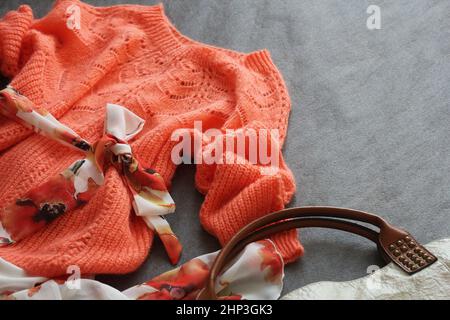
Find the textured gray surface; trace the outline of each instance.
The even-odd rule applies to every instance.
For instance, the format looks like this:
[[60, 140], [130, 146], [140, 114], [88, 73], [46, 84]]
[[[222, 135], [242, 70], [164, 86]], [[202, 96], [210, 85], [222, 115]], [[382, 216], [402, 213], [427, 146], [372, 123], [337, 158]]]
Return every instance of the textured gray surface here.
[[[297, 179], [299, 191], [290, 206], [311, 205], [330, 205], [350, 207], [379, 213], [395, 224], [408, 229], [422, 242], [450, 236], [450, 33], [450, 2], [446, 0], [340, 0], [279, 1], [243, 0], [226, 1], [214, 0], [164, 1], [166, 13], [182, 33], [201, 42], [246, 52], [268, 47], [287, 83], [292, 100], [292, 111], [284, 154]], [[286, 267], [285, 291], [319, 280], [349, 280], [364, 275], [370, 265], [381, 263], [373, 246], [364, 240], [334, 231], [306, 230], [300, 234], [307, 251], [304, 259]], [[202, 230], [197, 216], [203, 198], [193, 187], [194, 167], [183, 166], [177, 172], [172, 193], [177, 204], [177, 213], [169, 218], [184, 244], [183, 261], [218, 248], [217, 241]], [[101, 279], [119, 288], [126, 288], [171, 268], [160, 245], [157, 241], [147, 261], [136, 273], [123, 276], [102, 276]], [[1, 0], [0, 15], [25, 3], [31, 4], [37, 17], [44, 15], [51, 8], [52, 0], [27, 1]], [[381, 7], [382, 29], [370, 31], [366, 28], [367, 8], [370, 3]], [[91, 1], [86, 2], [99, 5], [117, 4], [124, 1]], [[157, 1], [127, 1], [131, 3], [153, 4]]]

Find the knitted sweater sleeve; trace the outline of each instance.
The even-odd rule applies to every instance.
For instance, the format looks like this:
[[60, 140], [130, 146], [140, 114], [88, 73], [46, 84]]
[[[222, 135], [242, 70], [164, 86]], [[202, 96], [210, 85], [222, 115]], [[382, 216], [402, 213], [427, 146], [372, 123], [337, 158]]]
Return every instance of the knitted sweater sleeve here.
[[[223, 163], [217, 164], [201, 164], [197, 166], [196, 179], [197, 189], [206, 195], [200, 214], [202, 224], [206, 230], [217, 237], [222, 244], [226, 243], [238, 230], [253, 220], [269, 213], [280, 210], [290, 201], [295, 191], [295, 181], [292, 173], [283, 160], [281, 149], [285, 138], [290, 107], [290, 101], [284, 81], [273, 63], [267, 49], [246, 55], [239, 67], [239, 75], [236, 79], [235, 89], [236, 108], [222, 128], [222, 132], [231, 129], [241, 130], [246, 133], [256, 134], [258, 141], [262, 134], [269, 136], [278, 144], [275, 154], [270, 155], [271, 159], [277, 159], [269, 164], [263, 165], [260, 158], [252, 160], [250, 154], [258, 151], [248, 138], [244, 155], [236, 148], [231, 151], [225, 147]], [[290, 262], [302, 255], [304, 249], [299, 242], [296, 229], [272, 236], [282, 254], [285, 261]], [[238, 138], [234, 137], [234, 146], [238, 144]], [[267, 150], [273, 150], [270, 141]], [[240, 161], [229, 161], [230, 157], [236, 159]]]
[[31, 8], [28, 6], [24, 5], [19, 7], [17, 11], [9, 11], [0, 22], [0, 70], [2, 74], [7, 77], [12, 77], [19, 72], [20, 64], [20, 57], [23, 38], [28, 31], [33, 21], [33, 16]]
[[[8, 12], [5, 16], [0, 19], [0, 72], [2, 76], [13, 79], [20, 71], [23, 64], [23, 45], [24, 39], [28, 33], [33, 22], [33, 14], [31, 8], [26, 5], [22, 5], [15, 11]], [[20, 141], [30, 133], [30, 130], [19, 124], [1, 117], [0, 122], [0, 152]]]

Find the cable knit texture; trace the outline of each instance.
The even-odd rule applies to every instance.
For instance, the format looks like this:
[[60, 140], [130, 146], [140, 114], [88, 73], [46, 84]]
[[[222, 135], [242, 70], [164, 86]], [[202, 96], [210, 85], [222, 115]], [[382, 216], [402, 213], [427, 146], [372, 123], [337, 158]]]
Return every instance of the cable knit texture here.
[[[11, 78], [11, 85], [89, 141], [95, 141], [102, 136], [106, 103], [121, 104], [147, 121], [142, 133], [130, 145], [142, 161], [159, 172], [169, 185], [176, 167], [171, 160], [171, 151], [175, 144], [170, 138], [175, 129], [192, 127], [196, 120], [202, 120], [203, 128], [236, 129], [279, 129], [281, 146], [285, 138], [290, 107], [290, 100], [284, 83], [267, 50], [246, 54], [202, 44], [183, 36], [165, 16], [162, 5], [152, 6], [125, 5], [109, 7], [94, 7], [78, 1], [58, 0], [48, 15], [36, 21], [29, 6], [22, 6], [16, 11], [8, 13], [0, 22], [0, 67], [3, 74]], [[65, 275], [68, 265], [79, 265], [83, 274], [112, 273], [126, 273], [135, 270], [146, 258], [154, 236], [141, 219], [133, 214], [127, 191], [117, 172], [110, 167], [106, 173], [105, 184], [88, 204], [53, 221], [48, 227], [13, 245], [0, 248], [0, 256], [32, 273], [47, 276]], [[295, 191], [295, 181], [279, 153], [280, 169], [275, 175], [262, 175], [260, 167], [247, 161], [241, 164], [197, 165], [196, 186], [206, 197], [200, 213], [201, 224], [223, 244], [243, 226], [258, 217], [283, 208]], [[80, 154], [36, 134], [16, 123], [0, 116], [0, 206], [6, 204], [65, 168], [73, 161], [79, 158]], [[294, 230], [273, 237], [287, 263], [302, 255], [303, 250]], [[72, 30], [66, 24], [68, 17], [67, 8], [74, 4], [80, 8], [81, 28]]]

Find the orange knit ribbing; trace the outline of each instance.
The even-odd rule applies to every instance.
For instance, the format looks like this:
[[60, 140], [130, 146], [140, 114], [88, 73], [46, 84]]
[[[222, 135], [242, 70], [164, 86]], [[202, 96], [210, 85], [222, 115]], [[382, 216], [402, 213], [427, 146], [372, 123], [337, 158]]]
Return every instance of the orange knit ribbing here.
[[[279, 129], [281, 145], [286, 136], [290, 102], [286, 87], [267, 50], [246, 54], [202, 44], [186, 37], [177, 31], [164, 14], [162, 6], [132, 6], [94, 7], [75, 0], [62, 0], [56, 2], [50, 13], [42, 19], [34, 20], [30, 7], [24, 6], [0, 20], [0, 69], [3, 74], [12, 78], [11, 85], [88, 140], [94, 142], [102, 136], [106, 102], [121, 104], [147, 121], [143, 131], [130, 145], [140, 160], [159, 172], [169, 185], [176, 168], [171, 159], [171, 152], [175, 143], [170, 138], [174, 130], [193, 126], [194, 121], [201, 120], [204, 128], [233, 129]], [[12, 246], [0, 248], [0, 256], [32, 273], [48, 276], [64, 274], [68, 265], [78, 265], [83, 273], [125, 273], [135, 270], [146, 258], [153, 236], [141, 219], [132, 213], [130, 199], [119, 175], [113, 168], [108, 168], [105, 184], [88, 204], [55, 220], [46, 228]], [[295, 181], [280, 153], [280, 171], [274, 175], [263, 175], [257, 166], [248, 162], [243, 164], [197, 165], [196, 186], [206, 197], [200, 213], [201, 224], [223, 244], [240, 228], [257, 217], [284, 208], [295, 191]], [[0, 116], [0, 208], [63, 169], [81, 156], [77, 153]], [[292, 261], [303, 252], [294, 230], [273, 237], [286, 261]], [[80, 7], [81, 27], [78, 31], [67, 28], [67, 8], [74, 4]]]

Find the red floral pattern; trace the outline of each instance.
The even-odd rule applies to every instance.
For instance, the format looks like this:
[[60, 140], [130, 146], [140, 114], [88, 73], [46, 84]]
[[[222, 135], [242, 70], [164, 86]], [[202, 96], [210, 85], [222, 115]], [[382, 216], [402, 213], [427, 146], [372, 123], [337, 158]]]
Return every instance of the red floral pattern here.
[[[4, 290], [0, 295], [0, 299], [121, 299], [144, 300], [191, 300], [198, 299], [199, 293], [203, 290], [208, 279], [213, 262], [217, 256], [218, 251], [192, 259], [181, 266], [156, 277], [144, 283], [130, 288], [121, 292], [95, 280], [87, 279], [79, 279], [79, 286], [77, 290], [67, 290], [66, 286], [71, 277], [62, 277], [53, 279], [37, 278], [18, 274], [18, 267], [12, 265], [0, 258], [0, 288], [10, 289], [10, 283], [19, 279], [22, 286], [21, 289], [14, 285], [15, 290]], [[242, 253], [231, 261], [218, 276], [216, 287], [216, 293], [219, 299], [224, 300], [263, 299], [277, 299], [282, 291], [283, 267], [283, 261], [273, 242], [268, 239], [251, 243], [245, 247]], [[270, 271], [270, 281], [265, 275]]]
[[278, 280], [279, 276], [283, 271], [284, 265], [283, 260], [279, 259], [276, 253], [276, 248], [273, 246], [264, 245], [259, 252], [262, 259], [262, 262], [260, 266], [260, 271], [269, 270], [265, 278], [268, 282], [269, 281], [273, 282]]
[[85, 152], [86, 158], [77, 161], [62, 173], [48, 180], [42, 184], [30, 190], [23, 196], [0, 212], [0, 222], [10, 237], [0, 237], [0, 245], [7, 245], [13, 242], [18, 241], [35, 232], [61, 215], [82, 205], [90, 200], [99, 186], [103, 184], [103, 173], [106, 166], [111, 164], [121, 173], [125, 184], [128, 186], [134, 201], [133, 206], [137, 215], [142, 216], [148, 226], [154, 230], [160, 237], [168, 254], [170, 260], [173, 264], [177, 263], [181, 254], [182, 246], [165, 219], [161, 216], [175, 211], [175, 205], [167, 190], [164, 180], [155, 170], [143, 168], [137, 159], [132, 153], [127, 141], [132, 138], [142, 130], [144, 120], [138, 117], [123, 107], [111, 104], [107, 105], [107, 123], [104, 136], [93, 145], [80, 137], [72, 130], [61, 123], [45, 110], [34, 106], [32, 102], [12, 88], [8, 87], [0, 92], [0, 113], [24, 125], [45, 136]]

